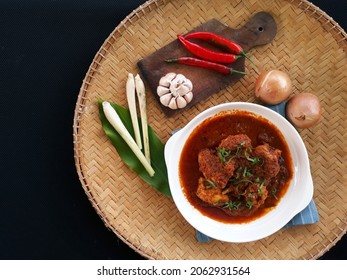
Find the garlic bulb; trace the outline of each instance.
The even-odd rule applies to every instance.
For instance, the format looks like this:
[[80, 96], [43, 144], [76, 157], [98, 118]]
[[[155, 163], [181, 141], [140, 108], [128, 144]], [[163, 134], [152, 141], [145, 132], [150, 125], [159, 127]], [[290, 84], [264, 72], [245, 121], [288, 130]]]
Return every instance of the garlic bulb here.
[[164, 76], [160, 79], [159, 84], [157, 88], [157, 93], [160, 98], [160, 102], [165, 106], [170, 108], [174, 110], [183, 108], [193, 99], [193, 95], [192, 91], [193, 87], [192, 82], [183, 75], [170, 72]]

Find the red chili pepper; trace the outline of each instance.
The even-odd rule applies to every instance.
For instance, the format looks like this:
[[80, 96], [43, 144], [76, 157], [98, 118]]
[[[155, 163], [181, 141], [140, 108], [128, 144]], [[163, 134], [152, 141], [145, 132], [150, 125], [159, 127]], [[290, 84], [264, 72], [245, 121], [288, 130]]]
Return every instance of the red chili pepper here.
[[232, 53], [243, 56], [249, 60], [254, 66], [254, 63], [244, 51], [242, 47], [237, 43], [233, 41], [226, 39], [226, 38], [214, 33], [201, 31], [202, 32], [193, 32], [188, 34], [183, 37], [186, 39], [197, 39], [207, 41], [212, 43], [218, 46], [220, 46]]
[[206, 60], [218, 63], [222, 63], [227, 64], [237, 61], [235, 60], [241, 56], [233, 54], [219, 52], [208, 49], [185, 39], [182, 35], [178, 35], [179, 40], [183, 45], [186, 49], [196, 56]]
[[217, 34], [210, 32], [205, 32], [201, 31], [203, 32], [193, 32], [188, 34], [183, 37], [186, 39], [197, 39], [201, 40], [208, 41], [217, 45], [221, 46], [225, 48], [229, 51], [235, 54], [244, 54], [243, 50], [241, 46], [235, 42], [227, 39]]
[[246, 74], [245, 72], [239, 71], [225, 65], [208, 61], [192, 57], [181, 57], [179, 58], [175, 58], [166, 60], [166, 62], [170, 63], [174, 63], [174, 62], [186, 65], [194, 66], [211, 70], [218, 72], [225, 75], [230, 74], [236, 73], [241, 74]]

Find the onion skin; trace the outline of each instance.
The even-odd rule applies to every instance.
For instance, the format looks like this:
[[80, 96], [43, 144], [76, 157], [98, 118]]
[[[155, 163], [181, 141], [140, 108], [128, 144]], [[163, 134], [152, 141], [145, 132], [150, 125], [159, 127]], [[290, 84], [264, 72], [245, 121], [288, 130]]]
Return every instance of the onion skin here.
[[321, 116], [321, 107], [320, 102], [317, 96], [311, 93], [307, 92], [303, 92], [291, 97], [287, 103], [286, 108], [286, 117], [295, 127], [300, 128], [309, 128], [316, 124], [320, 120]]
[[256, 82], [255, 89], [255, 94], [257, 98], [261, 101], [266, 104], [272, 105], [276, 105], [284, 101], [289, 97], [292, 92], [292, 82], [288, 74], [284, 72], [277, 70], [272, 70], [270, 71], [266, 71], [261, 73], [258, 78]]

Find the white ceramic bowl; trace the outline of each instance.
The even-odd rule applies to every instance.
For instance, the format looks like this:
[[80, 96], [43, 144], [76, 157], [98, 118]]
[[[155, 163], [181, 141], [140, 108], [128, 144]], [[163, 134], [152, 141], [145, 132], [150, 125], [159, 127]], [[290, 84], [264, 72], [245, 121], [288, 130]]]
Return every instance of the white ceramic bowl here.
[[[165, 159], [168, 171], [169, 184], [173, 199], [178, 209], [185, 219], [196, 229], [208, 236], [222, 241], [231, 242], [248, 242], [258, 240], [274, 233], [279, 230], [308, 205], [312, 198], [313, 194], [313, 186], [308, 156], [307, 151], [301, 137], [297, 131], [286, 119], [276, 112], [266, 107], [254, 103], [238, 102], [233, 102], [215, 106], [204, 111], [191, 120], [186, 126], [174, 134], [168, 141], [165, 146]], [[267, 119], [275, 125], [282, 133], [288, 145], [292, 157], [294, 174], [289, 187], [286, 193], [275, 208], [263, 216], [257, 219], [247, 223], [237, 224], [225, 223], [214, 220], [204, 215], [192, 205], [188, 201], [180, 184], [179, 173], [179, 163], [181, 152], [187, 139], [196, 126], [206, 119], [222, 111], [235, 109], [249, 111], [259, 115]]]

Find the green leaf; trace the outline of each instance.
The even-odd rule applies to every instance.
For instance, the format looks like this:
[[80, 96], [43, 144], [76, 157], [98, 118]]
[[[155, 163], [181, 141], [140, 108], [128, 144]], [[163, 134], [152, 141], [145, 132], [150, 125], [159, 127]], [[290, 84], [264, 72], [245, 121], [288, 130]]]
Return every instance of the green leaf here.
[[[151, 158], [151, 164], [156, 173], [151, 178], [141, 163], [126, 143], [105, 117], [102, 106], [102, 101], [104, 100], [98, 99], [99, 110], [99, 114], [103, 130], [109, 138], [116, 149], [123, 162], [137, 174], [146, 182], [165, 195], [171, 198], [171, 194], [169, 186], [167, 171], [164, 155], [164, 145], [157, 136], [151, 127], [148, 125], [148, 129]], [[110, 102], [111, 106], [115, 109], [123, 123], [131, 135], [134, 137], [134, 133], [129, 110], [117, 104]], [[140, 117], [138, 122], [141, 124]]]

